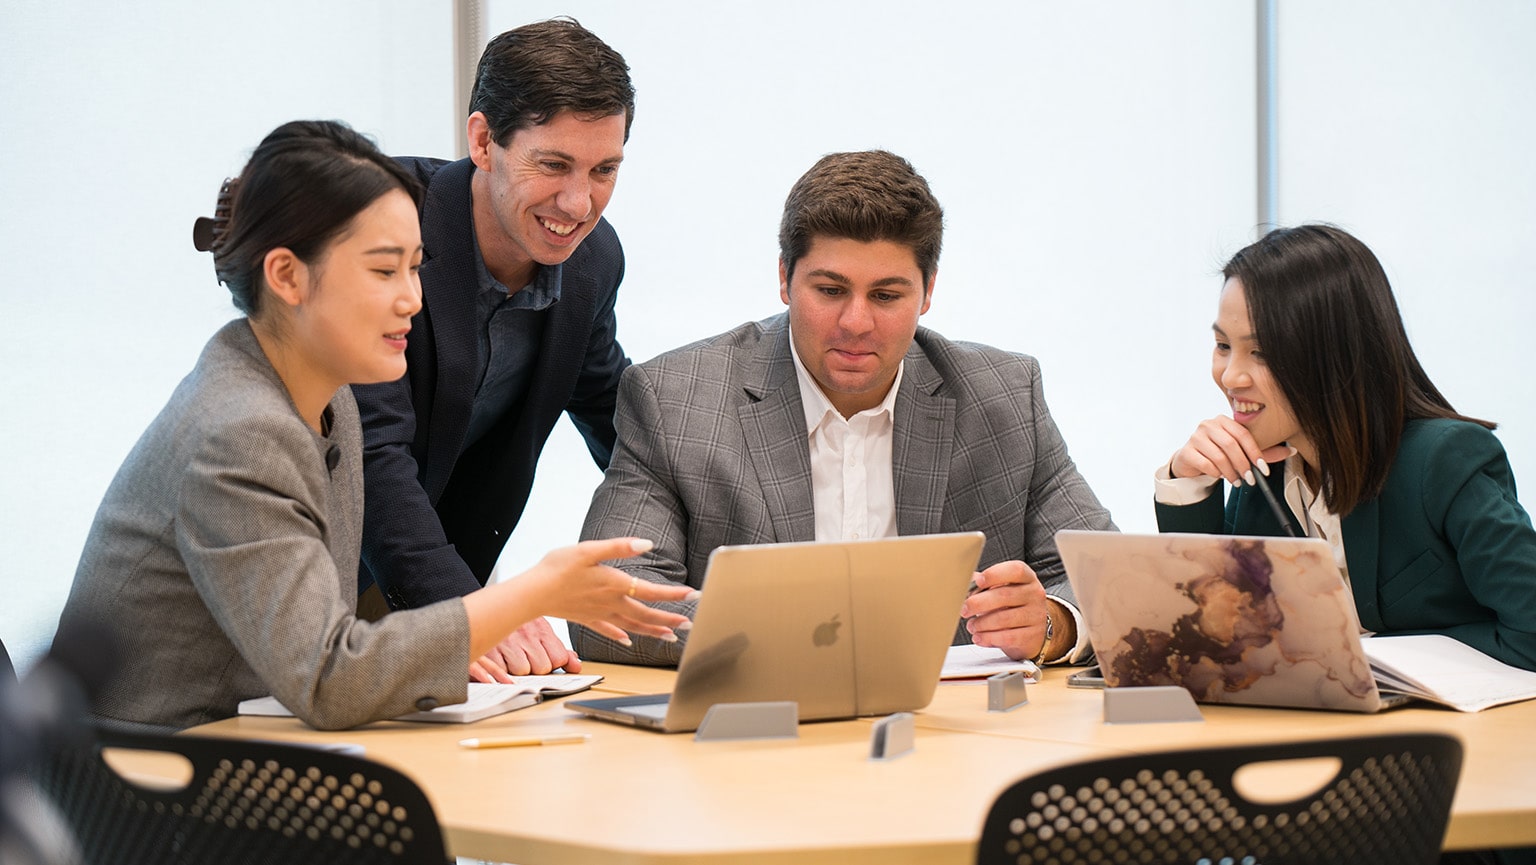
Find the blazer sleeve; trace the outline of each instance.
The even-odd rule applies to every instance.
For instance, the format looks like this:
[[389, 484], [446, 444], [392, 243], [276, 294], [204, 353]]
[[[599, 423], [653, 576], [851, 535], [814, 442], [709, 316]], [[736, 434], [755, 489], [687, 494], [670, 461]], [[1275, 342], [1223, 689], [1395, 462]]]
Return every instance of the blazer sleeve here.
[[[647, 554], [615, 563], [630, 574], [653, 582], [701, 587], [704, 574], [689, 574], [685, 560], [688, 542], [688, 514], [678, 490], [661, 402], [644, 368], [631, 366], [623, 375], [618, 391], [615, 421], [619, 435], [611, 464], [595, 493], [582, 530], [582, 540], [629, 536], [651, 539], [656, 546]], [[573, 622], [569, 627], [573, 646], [581, 657], [593, 660], [652, 665], [675, 665], [681, 658], [682, 643], [668, 643], [649, 637], [633, 636], [634, 647], [625, 647]], [[692, 617], [698, 601], [659, 603], [651, 606]]]
[[611, 461], [616, 438], [614, 416], [620, 378], [631, 362], [617, 340], [616, 298], [625, 270], [623, 251], [616, 234], [605, 222], [601, 225], [606, 230], [589, 238], [593, 255], [599, 255], [603, 261], [601, 272], [592, 274], [603, 295], [595, 310], [585, 353], [566, 411], [585, 441], [589, 451], [599, 468], [606, 469]]
[[1477, 602], [1492, 613], [1492, 619], [1456, 625], [1438, 630], [1504, 662], [1536, 671], [1536, 538], [1530, 517], [1517, 500], [1515, 484], [1505, 451], [1495, 435], [1472, 424], [1456, 424], [1448, 428], [1425, 463], [1424, 508], [1433, 525], [1437, 524], [1454, 551], [1465, 585]]
[[364, 519], [362, 559], [392, 609], [417, 608], [473, 592], [482, 585], [447, 538], [439, 516], [419, 478], [419, 466], [412, 448], [417, 424], [409, 375], [393, 382], [353, 387], [364, 429]]
[[1026, 509], [1025, 560], [1036, 573], [1050, 595], [1075, 606], [1076, 602], [1055, 542], [1055, 532], [1066, 529], [1110, 531], [1116, 528], [1107, 509], [1098, 500], [1070, 457], [1066, 444], [1046, 405], [1039, 365], [1032, 363], [1031, 394], [1035, 463], [1030, 482], [1029, 504]]
[[[444, 704], [463, 701], [467, 695], [468, 623], [462, 602], [454, 601], [369, 623], [355, 618], [350, 596], [351, 574], [341, 575], [327, 541], [327, 486], [323, 467], [306, 474], [303, 459], [315, 460], [315, 444], [290, 422], [257, 417], [210, 433], [189, 465], [177, 506], [176, 545], [198, 594], [234, 647], [279, 700], [304, 722], [321, 729], [340, 729], [409, 712], [422, 697]], [[330, 507], [351, 507], [351, 502], [332, 502]]]
[[1160, 532], [1200, 533], [1215, 534], [1230, 530], [1226, 524], [1222, 499], [1223, 483], [1217, 483], [1212, 488], [1208, 496], [1198, 503], [1187, 505], [1171, 505], [1154, 501], [1157, 524]]

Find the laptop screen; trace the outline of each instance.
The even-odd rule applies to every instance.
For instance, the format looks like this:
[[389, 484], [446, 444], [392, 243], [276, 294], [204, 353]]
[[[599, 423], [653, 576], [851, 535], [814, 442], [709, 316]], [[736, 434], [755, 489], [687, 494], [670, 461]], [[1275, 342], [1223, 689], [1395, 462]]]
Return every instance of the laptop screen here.
[[[967, 587], [978, 562], [985, 537], [975, 532], [830, 543], [802, 543], [720, 547], [713, 552], [663, 728], [673, 731], [693, 730], [716, 703], [795, 701], [801, 720], [840, 718], [915, 710], [931, 700]], [[579, 701], [566, 704], [577, 711], [586, 711]], [[611, 713], [611, 699], [602, 708]]]

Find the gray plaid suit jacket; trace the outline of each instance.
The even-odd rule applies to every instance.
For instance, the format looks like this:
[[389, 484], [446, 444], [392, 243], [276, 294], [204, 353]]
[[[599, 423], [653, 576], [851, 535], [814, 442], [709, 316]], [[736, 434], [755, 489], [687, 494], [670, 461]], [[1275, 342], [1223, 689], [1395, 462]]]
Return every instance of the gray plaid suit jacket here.
[[[782, 314], [659, 356], [624, 372], [615, 415], [618, 439], [614, 457], [594, 498], [582, 532], [583, 539], [632, 535], [654, 540], [651, 553], [616, 564], [646, 580], [702, 586], [710, 552], [719, 545], [813, 541], [815, 533], [808, 437], [789, 341], [787, 315]], [[1033, 358], [976, 344], [953, 342], [920, 327], [908, 352], [894, 410], [893, 473], [898, 532], [902, 535], [979, 530], [987, 536], [980, 567], [1016, 558], [1030, 564], [1053, 597], [1074, 600], [1053, 540], [1058, 529], [1113, 529], [1110, 517], [1075, 467], [1044, 402], [1038, 364]], [[572, 623], [573, 645], [585, 659], [675, 665], [683, 646], [640, 637], [630, 649]], [[663, 605], [691, 616], [696, 602]], [[956, 643], [969, 641], [963, 627], [957, 627]]]

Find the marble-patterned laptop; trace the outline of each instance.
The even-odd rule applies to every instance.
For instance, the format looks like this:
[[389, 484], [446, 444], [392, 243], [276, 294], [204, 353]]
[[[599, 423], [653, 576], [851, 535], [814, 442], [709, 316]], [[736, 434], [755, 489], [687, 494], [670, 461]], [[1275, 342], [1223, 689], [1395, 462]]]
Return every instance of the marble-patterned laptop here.
[[1383, 700], [1361, 645], [1361, 629], [1352, 598], [1325, 540], [1192, 534], [1135, 535], [1110, 532], [1061, 531], [1057, 543], [1108, 687], [1178, 685], [1190, 691], [1198, 702], [1373, 712], [1402, 700]]

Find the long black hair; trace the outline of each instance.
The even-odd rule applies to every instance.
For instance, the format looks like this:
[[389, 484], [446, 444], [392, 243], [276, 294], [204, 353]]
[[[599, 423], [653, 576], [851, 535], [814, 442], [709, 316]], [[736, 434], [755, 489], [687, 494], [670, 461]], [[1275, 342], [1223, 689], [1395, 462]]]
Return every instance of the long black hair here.
[[1222, 270], [1225, 277], [1241, 282], [1254, 331], [1268, 367], [1307, 438], [1317, 447], [1322, 493], [1331, 511], [1342, 515], [1381, 492], [1400, 445], [1404, 424], [1414, 418], [1450, 418], [1477, 423], [1491, 429], [1495, 424], [1458, 414], [1426, 375], [1411, 346], [1387, 277], [1377, 257], [1361, 241], [1335, 226], [1312, 224], [1274, 230], [1234, 255]]

